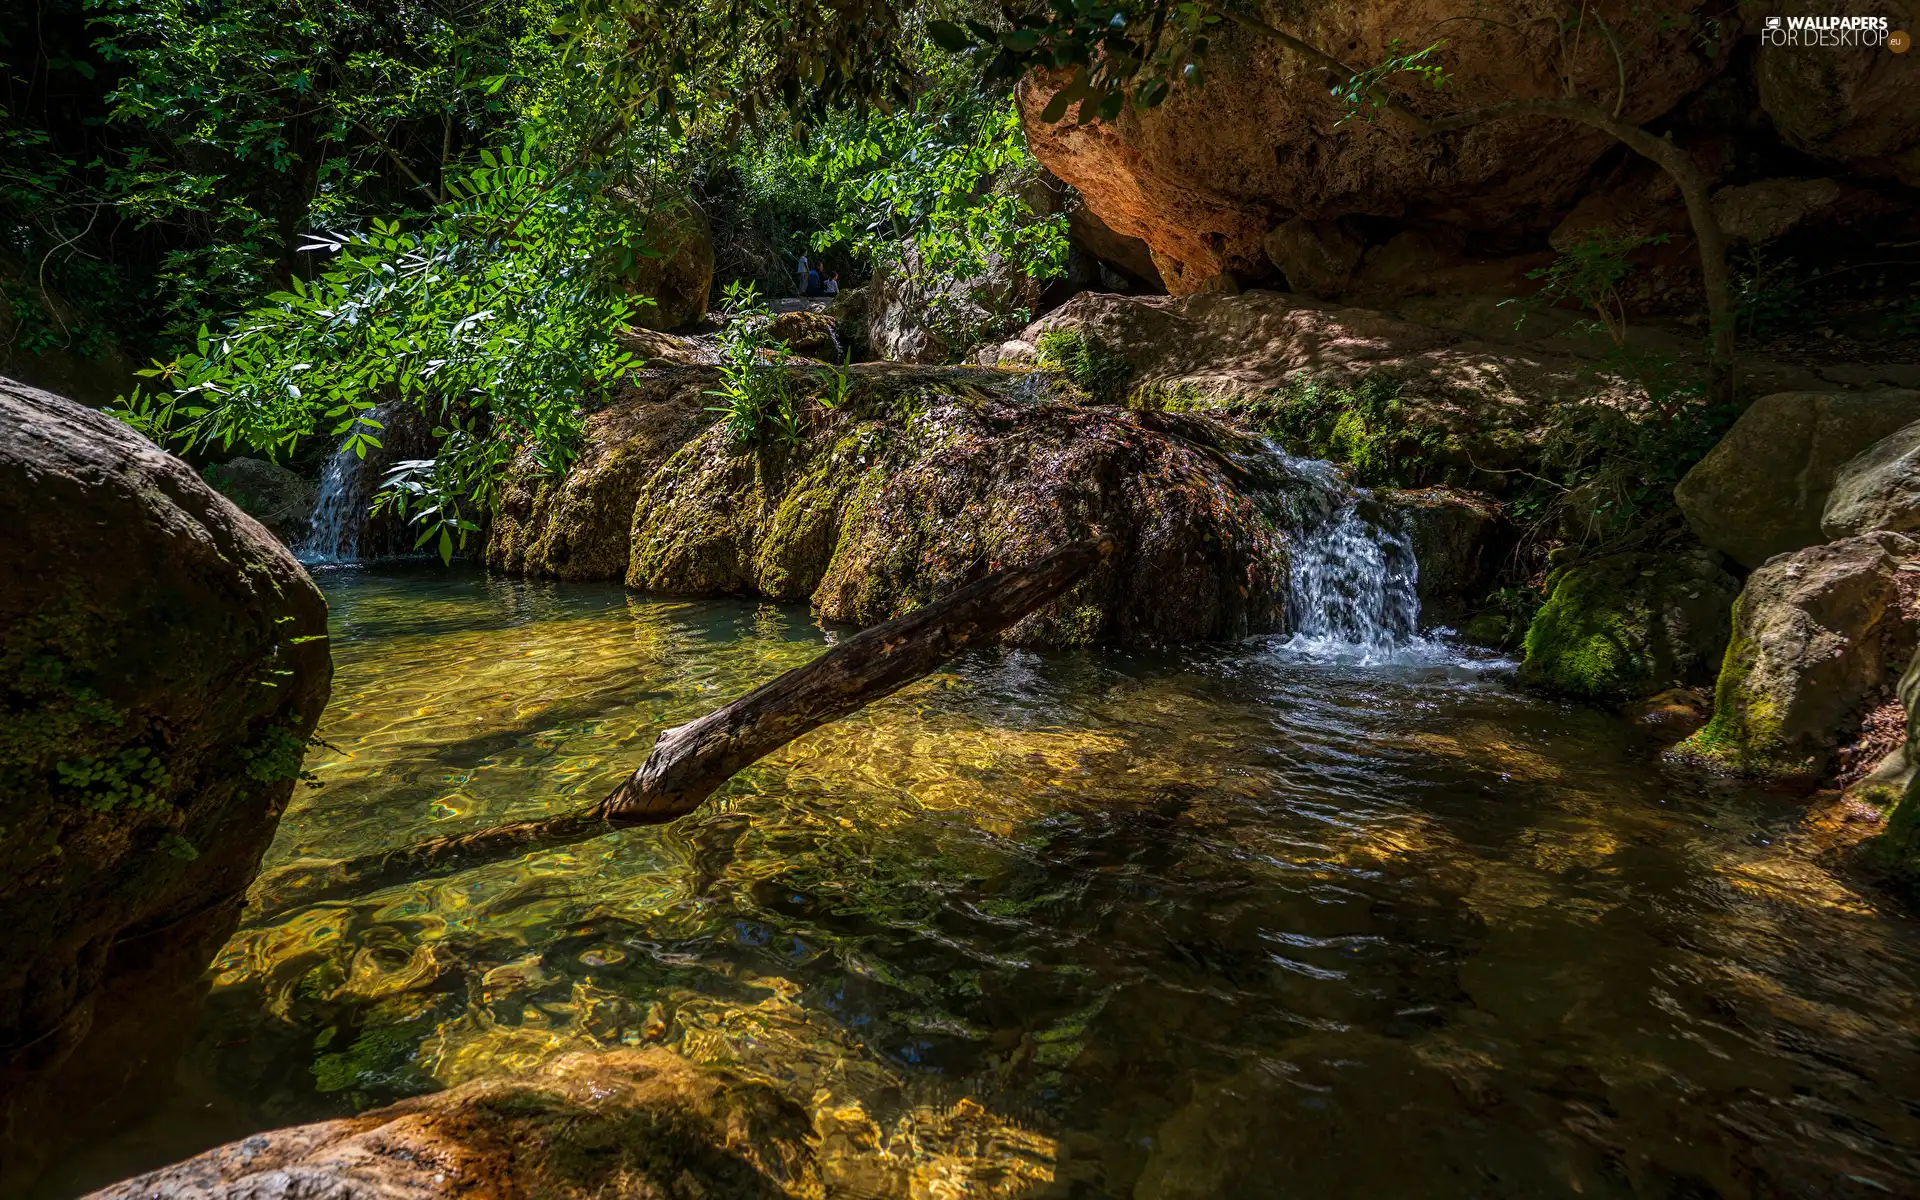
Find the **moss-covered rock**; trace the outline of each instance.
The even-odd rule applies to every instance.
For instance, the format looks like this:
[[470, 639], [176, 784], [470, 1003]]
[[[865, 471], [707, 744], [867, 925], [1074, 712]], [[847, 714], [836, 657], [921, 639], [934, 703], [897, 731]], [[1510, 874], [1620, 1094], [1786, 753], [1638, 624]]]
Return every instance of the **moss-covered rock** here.
[[0, 667], [0, 971], [0, 1042], [13, 1049], [0, 1076], [0, 1193], [10, 1195], [54, 1147], [129, 1115], [164, 1090], [205, 991], [205, 968], [237, 924], [242, 900], [300, 771], [307, 740], [328, 694], [325, 602], [286, 549], [188, 467], [116, 421], [61, 398], [0, 379]]
[[1034, 558], [1065, 542], [1104, 532], [1119, 543], [1116, 556], [1074, 591], [1014, 628], [1009, 639], [1020, 644], [1160, 643], [1240, 636], [1285, 628], [1288, 508], [1306, 485], [1278, 453], [1209, 419], [1032, 401], [1020, 389], [1031, 382], [990, 372], [868, 369], [840, 409], [814, 411], [798, 444], [743, 447], [717, 426], [668, 459], [635, 503], [629, 586], [658, 593], [751, 593], [779, 599], [811, 598], [823, 618], [865, 625], [888, 619], [1004, 564]]
[[1709, 681], [1729, 638], [1729, 610], [1739, 586], [1706, 550], [1661, 554], [1623, 553], [1557, 569], [1547, 580], [1547, 598], [1526, 632], [1522, 678], [1532, 685], [1560, 694], [1595, 701], [1615, 701], [1648, 695], [1676, 685]]
[[801, 419], [792, 438], [767, 435], [749, 446], [699, 410], [716, 373], [688, 367], [649, 378], [591, 422], [591, 448], [565, 478], [542, 478], [523, 462], [490, 537], [487, 561], [503, 570], [575, 578], [619, 578], [640, 590], [678, 594], [741, 594], [811, 602], [829, 620], [871, 625], [925, 602], [991, 570], [1096, 532], [1115, 537], [1119, 553], [1073, 592], [1016, 628], [1013, 641], [1035, 645], [1170, 643], [1285, 630], [1288, 542], [1323, 487], [1260, 438], [1204, 415], [1133, 411], [1058, 401], [1049, 375], [871, 364], [853, 367], [845, 396], [826, 368], [788, 368]]
[[1879, 533], [1812, 547], [1774, 558], [1750, 576], [1733, 610], [1733, 632], [1716, 685], [1714, 715], [1708, 725], [1679, 746], [1676, 752], [1746, 774], [1786, 777], [1817, 777], [1824, 772], [1839, 741], [1872, 702], [1884, 695], [1912, 651], [1916, 630], [1901, 593], [1901, 566], [1920, 559], [1920, 543], [1896, 533]]
[[576, 580], [622, 579], [627, 575], [632, 517], [640, 490], [665, 460], [715, 419], [707, 409], [716, 377], [710, 369], [671, 369], [649, 373], [606, 409], [589, 417], [583, 452], [564, 475], [545, 472], [529, 452], [515, 462], [490, 529], [482, 557], [488, 566], [516, 574]]

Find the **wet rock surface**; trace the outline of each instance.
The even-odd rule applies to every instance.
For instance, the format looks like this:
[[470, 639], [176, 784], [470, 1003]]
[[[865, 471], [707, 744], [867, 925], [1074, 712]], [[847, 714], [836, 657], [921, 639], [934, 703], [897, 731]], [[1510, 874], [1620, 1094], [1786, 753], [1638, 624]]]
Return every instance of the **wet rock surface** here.
[[269, 532], [208, 486], [192, 469], [119, 423], [62, 398], [0, 379], [0, 611], [0, 916], [9, 932], [0, 967], [0, 1042], [9, 1051], [0, 1079], [0, 1191], [12, 1192], [58, 1145], [136, 1113], [165, 1085], [205, 993], [204, 969], [238, 922], [241, 903], [299, 774], [302, 755], [329, 691], [325, 604], [300, 566]]

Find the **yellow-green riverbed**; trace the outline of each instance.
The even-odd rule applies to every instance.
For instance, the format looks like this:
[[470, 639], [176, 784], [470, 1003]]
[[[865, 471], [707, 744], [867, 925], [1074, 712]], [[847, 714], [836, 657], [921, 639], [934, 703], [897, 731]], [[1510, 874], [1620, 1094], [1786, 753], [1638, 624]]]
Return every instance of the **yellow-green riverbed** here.
[[[1156, 653], [982, 652], [761, 762], [691, 818], [365, 897], [295, 910], [240, 930], [216, 963], [207, 1020], [165, 1113], [76, 1160], [49, 1195], [73, 1192], [268, 1127], [341, 1114], [578, 1048], [655, 1042], [775, 1080], [818, 1115], [830, 1152], [833, 1195], [1123, 1198], [1816, 1197], [1920, 1195], [1920, 927], [1824, 864], [1793, 835], [1804, 801], [1672, 773], [1624, 721], [1515, 694], [1494, 673], [1439, 656], [1422, 665], [1340, 666], [1252, 643]], [[611, 585], [530, 583], [401, 563], [318, 572], [332, 608], [334, 695], [308, 766], [321, 786], [296, 793], [266, 864], [338, 857], [595, 800], [642, 760], [655, 734], [816, 655], [829, 638], [799, 607], [640, 598]]]

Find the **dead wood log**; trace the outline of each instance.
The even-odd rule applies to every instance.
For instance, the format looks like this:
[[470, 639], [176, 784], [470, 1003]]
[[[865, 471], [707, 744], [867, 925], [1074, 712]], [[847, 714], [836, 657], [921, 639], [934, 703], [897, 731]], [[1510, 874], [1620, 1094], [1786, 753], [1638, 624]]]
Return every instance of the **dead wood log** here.
[[405, 881], [435, 877], [542, 850], [576, 843], [632, 826], [665, 823], [691, 812], [738, 771], [804, 734], [886, 696], [930, 672], [961, 651], [988, 641], [1064, 592], [1113, 551], [1113, 542], [1105, 538], [1068, 545], [1030, 564], [1003, 568], [905, 616], [862, 631], [817, 657], [701, 718], [661, 733], [643, 765], [598, 804], [568, 813], [436, 838], [343, 861], [321, 864], [294, 864], [273, 873], [251, 918], [260, 921], [299, 906], [365, 893]]

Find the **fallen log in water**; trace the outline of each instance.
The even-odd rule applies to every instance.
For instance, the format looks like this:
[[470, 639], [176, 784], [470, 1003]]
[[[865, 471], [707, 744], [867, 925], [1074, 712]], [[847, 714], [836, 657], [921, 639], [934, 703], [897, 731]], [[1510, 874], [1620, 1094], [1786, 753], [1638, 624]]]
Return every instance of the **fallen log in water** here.
[[809, 731], [882, 698], [930, 672], [957, 653], [989, 640], [1064, 592], [1113, 550], [1110, 538], [1067, 545], [1031, 564], [1004, 568], [904, 616], [866, 630], [706, 716], [661, 733], [644, 764], [603, 800], [582, 810], [442, 837], [330, 864], [294, 864], [273, 873], [267, 898], [248, 916], [258, 921], [310, 903], [362, 894], [401, 882], [443, 875], [545, 849], [577, 843], [630, 826], [666, 823], [690, 812], [741, 769]]

